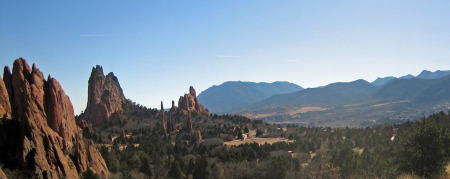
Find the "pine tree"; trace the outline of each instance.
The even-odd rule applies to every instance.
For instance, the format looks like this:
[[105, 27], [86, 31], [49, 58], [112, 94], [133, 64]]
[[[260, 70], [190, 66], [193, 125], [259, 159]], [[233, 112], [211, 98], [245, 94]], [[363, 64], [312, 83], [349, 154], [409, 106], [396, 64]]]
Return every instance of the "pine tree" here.
[[415, 124], [416, 125], [400, 133], [396, 142], [397, 156], [397, 161], [400, 171], [408, 173], [413, 172], [421, 176], [429, 177], [430, 175], [445, 171], [445, 166], [450, 158], [450, 131], [448, 127], [449, 123], [449, 119], [445, 114], [439, 113], [431, 116], [427, 118], [423, 118]]
[[238, 138], [242, 140], [244, 139], [243, 136], [242, 132], [239, 128], [238, 133]]
[[209, 164], [205, 155], [203, 155], [197, 159], [196, 165], [195, 169], [193, 173], [193, 177], [196, 179], [204, 179], [208, 178], [210, 170], [210, 168]]
[[248, 133], [249, 131], [248, 127], [246, 126], [245, 125], [244, 132], [244, 133]]
[[190, 159], [189, 164], [187, 169], [186, 174], [192, 174], [194, 170], [195, 166], [193, 159]]
[[176, 160], [175, 159], [172, 163], [171, 168], [168, 174], [168, 178], [169, 177], [173, 179], [179, 179], [183, 178], [183, 176], [182, 172], [180, 168], [179, 162]]

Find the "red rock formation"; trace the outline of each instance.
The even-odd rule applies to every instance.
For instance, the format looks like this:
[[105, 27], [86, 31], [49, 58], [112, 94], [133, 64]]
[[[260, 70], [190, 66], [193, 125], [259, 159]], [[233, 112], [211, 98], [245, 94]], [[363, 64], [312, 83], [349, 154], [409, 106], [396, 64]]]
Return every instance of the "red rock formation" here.
[[[0, 158], [3, 160], [9, 160], [6, 163], [17, 166], [22, 170], [33, 178], [79, 178], [80, 174], [88, 169], [88, 168], [105, 178], [109, 178], [109, 172], [103, 159], [95, 146], [89, 144], [85, 145], [83, 141], [81, 130], [75, 124], [75, 119], [71, 102], [57, 81], [49, 76], [48, 81], [46, 81], [42, 73], [34, 65], [31, 69], [24, 59], [18, 59], [14, 63], [12, 76], [4, 75], [6, 88], [8, 91], [9, 99], [15, 99], [11, 102], [12, 108], [16, 110], [13, 114], [9, 123], [14, 124], [10, 126], [0, 126], [2, 133], [7, 136], [0, 139], [0, 143], [15, 144], [6, 147], [0, 147], [0, 153], [9, 158]], [[0, 125], [7, 124], [0, 122]], [[6, 74], [10, 70], [5, 70]], [[10, 129], [11, 126], [16, 129]]]
[[170, 110], [169, 109], [169, 114], [175, 114], [176, 113], [178, 108], [175, 106], [175, 103], [172, 99], [172, 106]]
[[[169, 134], [173, 135], [176, 134], [177, 130], [176, 128], [175, 121], [170, 117], [172, 117], [172, 113], [169, 111], [168, 115], [168, 119], [166, 119], [163, 104], [162, 100], [161, 103], [161, 110], [160, 114], [161, 118], [160, 123], [161, 127], [160, 130], [160, 134], [165, 135], [165, 134]], [[174, 103], [172, 103], [172, 107], [171, 110], [174, 109]]]
[[190, 111], [188, 113], [186, 125], [187, 125], [186, 131], [189, 133], [192, 133], [193, 131], [191, 118]]
[[8, 92], [6, 88], [5, 84], [0, 75], [0, 118], [5, 117], [10, 117], [11, 115], [11, 107], [9, 99]]
[[194, 88], [191, 86], [189, 90], [189, 94], [185, 94], [184, 96], [181, 96], [178, 103], [179, 109], [186, 115], [188, 111], [194, 111], [202, 115], [208, 115], [210, 114], [208, 110], [203, 107], [198, 101], [196, 96], [196, 92]]
[[87, 106], [85, 112], [85, 116], [87, 116], [87, 121], [91, 123], [95, 126], [99, 125], [103, 120], [107, 120], [113, 114], [119, 114], [123, 113], [122, 105], [126, 103], [126, 100], [124, 96], [118, 80], [111, 71], [105, 78], [102, 67], [97, 65], [92, 71], [88, 84], [88, 101]]
[[164, 114], [163, 102], [161, 100], [161, 114], [160, 112], [161, 117], [160, 124], [161, 126], [160, 131], [161, 129], [160, 134], [161, 134], [165, 135], [167, 132], [167, 121]]

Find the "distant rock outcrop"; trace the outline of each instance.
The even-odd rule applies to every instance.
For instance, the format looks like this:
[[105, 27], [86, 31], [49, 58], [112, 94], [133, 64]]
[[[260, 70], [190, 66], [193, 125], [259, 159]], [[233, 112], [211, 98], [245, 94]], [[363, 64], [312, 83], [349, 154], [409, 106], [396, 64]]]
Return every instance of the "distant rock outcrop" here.
[[[14, 62], [12, 76], [9, 68], [5, 68], [4, 79], [6, 88], [8, 92], [8, 96], [4, 97], [4, 92], [1, 93], [2, 106], [5, 110], [6, 99], [15, 99], [10, 104], [9, 109], [13, 109], [11, 119], [1, 119], [0, 124], [0, 156], [1, 163], [4, 163], [6, 168], [22, 170], [27, 177], [36, 178], [79, 178], [81, 173], [89, 169], [105, 178], [109, 178], [109, 174], [106, 164], [98, 150], [92, 142], [85, 144], [82, 135], [81, 129], [76, 126], [73, 108], [69, 98], [56, 80], [49, 76], [47, 81], [34, 64], [31, 69], [25, 59], [19, 59]], [[0, 90], [4, 91], [2, 86]]]
[[169, 109], [169, 114], [175, 114], [176, 113], [178, 108], [177, 107], [176, 105], [175, 107], [175, 103], [172, 99], [172, 106], [170, 110]]
[[[169, 111], [168, 118], [168, 120], [165, 116], [165, 114], [163, 106], [163, 102], [161, 100], [161, 112], [160, 114], [161, 118], [160, 122], [161, 126], [160, 133], [163, 134], [175, 134], [177, 131], [175, 123], [173, 119], [172, 120], [172, 115]], [[172, 110], [174, 107], [175, 106], [172, 106]]]
[[178, 104], [178, 108], [186, 115], [187, 115], [188, 111], [194, 111], [202, 115], [210, 115], [210, 112], [206, 109], [198, 102], [195, 89], [191, 86], [189, 90], [189, 93], [184, 95], [185, 96], [180, 96]]
[[161, 100], [161, 110], [160, 117], [161, 115], [160, 122], [161, 127], [160, 130], [160, 134], [164, 134], [163, 135], [167, 133], [167, 121], [165, 117], [163, 103]]
[[124, 112], [122, 106], [126, 101], [124, 95], [117, 78], [111, 71], [105, 78], [102, 67], [97, 65], [92, 71], [88, 84], [88, 101], [86, 109], [84, 114], [87, 121], [91, 123], [95, 126], [99, 125], [103, 120], [107, 120], [111, 115], [116, 114], [120, 114]]
[[[210, 115], [209, 111], [206, 109], [198, 102], [195, 89], [191, 86], [188, 94], [181, 96], [178, 103], [180, 105], [176, 108], [174, 101], [172, 101], [172, 106], [168, 113], [168, 119], [166, 118], [163, 105], [163, 102], [161, 102], [160, 123], [160, 134], [163, 135], [169, 134], [173, 135], [179, 132], [183, 132], [195, 136], [198, 142], [202, 140], [201, 134], [199, 130], [194, 130], [192, 125], [191, 114], [193, 112], [197, 113], [197, 115]], [[172, 116], [186, 116], [186, 126], [180, 130], [176, 128], [175, 120], [172, 119]]]

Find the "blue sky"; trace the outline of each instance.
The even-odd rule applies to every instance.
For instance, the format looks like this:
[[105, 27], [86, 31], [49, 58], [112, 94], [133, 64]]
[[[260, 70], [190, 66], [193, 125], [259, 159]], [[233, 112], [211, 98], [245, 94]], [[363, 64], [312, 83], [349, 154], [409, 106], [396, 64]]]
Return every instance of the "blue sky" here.
[[50, 74], [59, 81], [70, 98], [77, 114], [85, 108], [87, 97], [87, 83], [92, 67], [97, 64], [102, 65], [105, 73], [112, 71], [118, 77], [126, 97], [148, 107], [158, 107], [161, 100], [169, 106], [171, 100], [175, 100], [188, 91], [189, 86], [195, 86], [197, 94], [211, 86], [234, 80], [262, 82], [289, 81], [304, 87], [315, 87], [334, 82], [361, 79], [372, 81], [379, 77], [411, 74], [415, 75], [425, 70], [450, 70], [450, 1], [417, 1], [413, 0], [397, 1], [371, 1], [345, 0], [313, 1], [285, 0], [279, 1], [267, 0], [249, 1], [245, 0], [209, 1], [24, 1], [0, 0], [0, 65], [12, 65], [13, 60], [22, 57], [37, 65], [46, 75]]

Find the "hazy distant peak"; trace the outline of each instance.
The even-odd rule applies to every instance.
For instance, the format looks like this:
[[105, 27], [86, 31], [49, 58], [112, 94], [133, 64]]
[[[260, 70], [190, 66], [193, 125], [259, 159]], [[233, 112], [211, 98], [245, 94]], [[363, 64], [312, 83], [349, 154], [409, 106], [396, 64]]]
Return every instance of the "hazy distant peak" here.
[[328, 85], [324, 86], [327, 87], [336, 87], [343, 86], [347, 87], [347, 86], [364, 85], [369, 85], [371, 86], [372, 84], [368, 82], [367, 81], [362, 79], [359, 79], [354, 81], [348, 82], [340, 82], [332, 83]]
[[410, 79], [416, 77], [410, 74], [407, 75], [399, 77], [401, 78], [399, 79]]
[[228, 81], [219, 85], [215, 85], [209, 88], [202, 92], [198, 96], [198, 100], [207, 108], [212, 112], [222, 112], [236, 108], [244, 107], [248, 105], [265, 99], [275, 94], [283, 94], [303, 90], [303, 88], [293, 83], [277, 81], [272, 83], [262, 82], [258, 83], [254, 82], [232, 81]]
[[[450, 70], [444, 71], [438, 70], [434, 72], [432, 72], [428, 70], [423, 70], [419, 75], [415, 76], [414, 76], [410, 74], [403, 76], [399, 77], [398, 79], [410, 79], [415, 78], [428, 79], [432, 79], [441, 78], [445, 76], [450, 75]], [[378, 86], [382, 86], [395, 79], [397, 79], [396, 77], [389, 76], [387, 77], [382, 77], [384, 78], [378, 77], [374, 82], [373, 80], [372, 84]]]
[[417, 78], [428, 79], [432, 79], [441, 78], [445, 76], [450, 75], [450, 70], [444, 71], [438, 70], [434, 72], [429, 71], [427, 70], [423, 70], [417, 77]]
[[374, 82], [373, 80], [372, 84], [377, 86], [381, 86], [394, 79], [396, 79], [396, 78], [392, 76], [387, 76], [389, 77], [382, 77], [384, 78], [378, 77]]

